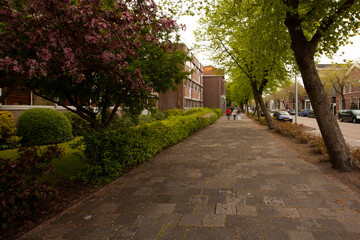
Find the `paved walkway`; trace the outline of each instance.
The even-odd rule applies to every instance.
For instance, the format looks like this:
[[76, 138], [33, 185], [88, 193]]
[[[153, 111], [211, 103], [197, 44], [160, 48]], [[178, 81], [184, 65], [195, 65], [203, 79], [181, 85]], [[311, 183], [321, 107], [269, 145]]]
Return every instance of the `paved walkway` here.
[[81, 203], [73, 207], [24, 236], [23, 239], [179, 239], [191, 240], [226, 239], [337, 239], [360, 239], [360, 196], [349, 189], [338, 181], [324, 174], [315, 166], [296, 157], [295, 153], [288, 150], [268, 133], [249, 119], [243, 117], [241, 121], [227, 120], [223, 116], [216, 123], [197, 133], [180, 143], [164, 151], [146, 163], [104, 188]]

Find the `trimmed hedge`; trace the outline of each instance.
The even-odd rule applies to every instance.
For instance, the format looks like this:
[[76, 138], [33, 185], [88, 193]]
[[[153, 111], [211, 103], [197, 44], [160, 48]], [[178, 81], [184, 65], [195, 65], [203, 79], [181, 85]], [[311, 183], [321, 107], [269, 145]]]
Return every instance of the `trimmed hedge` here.
[[72, 139], [71, 125], [68, 119], [60, 112], [53, 109], [45, 108], [34, 108], [26, 111], [19, 117], [18, 122], [18, 135], [22, 137], [22, 142], [27, 144], [36, 145], [41, 145], [64, 142]]
[[213, 123], [218, 119], [218, 115], [211, 109], [204, 108], [190, 115], [178, 116], [169, 116], [166, 120], [153, 122], [139, 125], [135, 127], [105, 132], [94, 132], [84, 136], [83, 142], [85, 146], [84, 152], [87, 160], [90, 166], [88, 170], [79, 177], [83, 180], [97, 184], [103, 182], [109, 182], [120, 176], [124, 170], [148, 160], [153, 156], [164, 148], [172, 145], [180, 141], [199, 130]]

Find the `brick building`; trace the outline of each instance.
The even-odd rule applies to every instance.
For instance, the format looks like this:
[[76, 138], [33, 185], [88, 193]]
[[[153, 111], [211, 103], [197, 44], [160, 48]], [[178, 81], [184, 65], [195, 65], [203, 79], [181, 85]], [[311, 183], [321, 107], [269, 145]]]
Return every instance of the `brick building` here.
[[183, 82], [177, 85], [177, 90], [173, 90], [171, 89], [165, 93], [160, 93], [158, 102], [157, 104], [160, 111], [176, 108], [180, 109], [185, 110], [196, 107], [203, 107], [203, 66], [199, 61], [190, 51], [185, 44], [179, 46], [188, 53], [192, 60], [187, 62], [184, 67], [185, 71], [193, 70], [193, 74], [189, 74], [188, 78], [183, 80]]
[[322, 64], [318, 64], [317, 67], [320, 77], [326, 73], [326, 71], [333, 71], [340, 70], [344, 71], [345, 81], [345, 85], [343, 91], [344, 92], [345, 106], [343, 106], [342, 96], [340, 94], [336, 93], [334, 89], [329, 89], [329, 103], [335, 115], [340, 111], [338, 110], [346, 109], [350, 109], [352, 105], [357, 107], [357, 109], [360, 109], [360, 65], [358, 62], [354, 62], [352, 65], [348, 66], [342, 65]]
[[350, 80], [348, 84], [345, 85], [344, 90], [345, 106], [342, 106], [341, 96], [337, 94], [337, 100], [336, 104], [338, 104], [339, 108], [337, 109], [350, 109], [352, 105], [357, 107], [357, 109], [360, 109], [360, 65], [358, 62], [351, 65], [347, 73], [346, 77]]
[[226, 110], [226, 96], [225, 83], [224, 71], [221, 69], [217, 69], [212, 66], [206, 66], [203, 68], [204, 80], [204, 86], [203, 90], [204, 94], [204, 107], [211, 107], [209, 108], [215, 107], [221, 109], [222, 109], [224, 113]]

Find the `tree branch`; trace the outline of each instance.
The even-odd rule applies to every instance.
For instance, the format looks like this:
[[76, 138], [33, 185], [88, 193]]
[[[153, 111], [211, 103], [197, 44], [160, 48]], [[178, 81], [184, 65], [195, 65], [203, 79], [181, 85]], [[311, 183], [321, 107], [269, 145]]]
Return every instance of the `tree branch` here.
[[317, 44], [321, 39], [326, 31], [333, 25], [337, 18], [347, 11], [355, 2], [355, 0], [346, 0], [339, 8], [338, 10], [327, 18], [323, 19], [320, 23], [320, 27], [319, 28], [316, 32], [314, 36], [312, 38], [310, 42], [314, 42], [314, 44]]

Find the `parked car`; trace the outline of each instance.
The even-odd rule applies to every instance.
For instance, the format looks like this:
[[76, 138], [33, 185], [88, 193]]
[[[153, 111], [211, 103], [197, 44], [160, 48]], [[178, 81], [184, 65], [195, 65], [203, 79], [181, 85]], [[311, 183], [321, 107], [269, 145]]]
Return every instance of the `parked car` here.
[[295, 110], [293, 109], [289, 110], [288, 109], [288, 113], [291, 115], [295, 115]]
[[345, 110], [340, 110], [338, 114], [339, 119], [341, 122], [346, 121], [350, 121], [354, 123], [360, 123], [360, 110], [352, 109], [343, 109]]
[[312, 110], [308, 112], [307, 117], [310, 118], [315, 118], [314, 110], [313, 112]]
[[302, 109], [299, 114], [299, 116], [303, 116], [306, 117], [308, 113], [308, 110], [306, 109]]
[[287, 111], [278, 111], [274, 113], [273, 116], [276, 119], [274, 120], [288, 122], [292, 123], [293, 119]]

